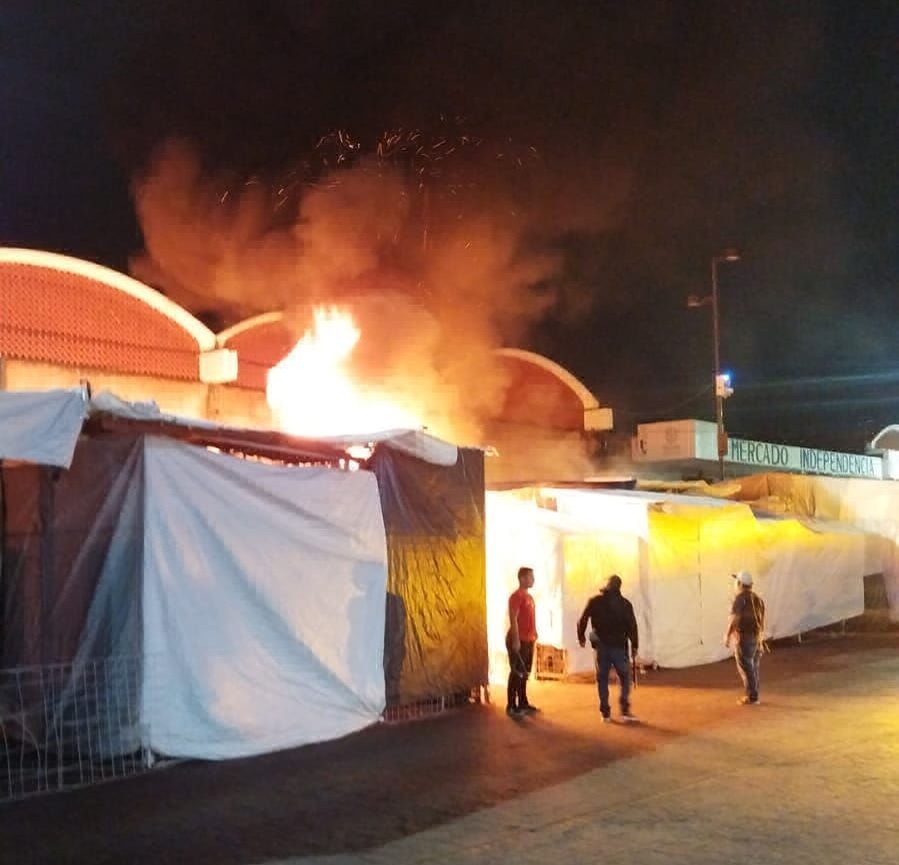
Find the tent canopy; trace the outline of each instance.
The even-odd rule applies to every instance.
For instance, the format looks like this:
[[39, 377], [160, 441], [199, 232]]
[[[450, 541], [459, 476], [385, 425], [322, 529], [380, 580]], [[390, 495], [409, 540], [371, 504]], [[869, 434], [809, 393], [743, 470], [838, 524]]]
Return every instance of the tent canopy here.
[[[87, 708], [110, 734], [105, 753], [122, 753], [142, 744], [166, 754], [215, 758], [241, 756], [341, 736], [377, 720], [387, 701], [404, 702], [466, 692], [486, 681], [483, 453], [450, 445], [417, 430], [309, 441], [269, 432], [235, 429], [163, 415], [152, 405], [134, 405], [105, 394], [92, 398], [83, 390], [0, 394], [0, 452], [3, 500], [2, 667], [65, 668], [66, 685], [54, 699], [54, 716], [35, 720], [74, 729]], [[97, 697], [78, 693], [86, 672], [124, 663], [97, 684]], [[346, 471], [353, 443], [373, 448], [363, 471]]]
[[758, 518], [746, 503], [641, 492], [541, 488], [536, 490], [488, 494], [488, 600], [492, 671], [502, 664], [502, 640], [506, 625], [505, 600], [513, 589], [518, 564], [534, 565], [540, 641], [568, 649], [570, 670], [590, 670], [593, 657], [577, 645], [574, 628], [587, 599], [598, 591], [612, 572], [623, 577], [625, 594], [633, 601], [641, 633], [641, 657], [664, 666], [679, 667], [716, 661], [728, 655], [721, 639], [733, 592], [732, 573], [745, 569], [753, 573], [758, 590], [769, 604], [768, 631], [771, 637], [787, 636], [861, 613], [863, 608], [864, 534], [854, 529], [791, 519]]
[[347, 472], [324, 467], [270, 465], [213, 452], [168, 437], [130, 436], [81, 437], [67, 471], [24, 465], [3, 468], [4, 510], [2, 605], [2, 668], [52, 670], [61, 679], [48, 716], [39, 715], [29, 723], [76, 731], [104, 730], [103, 741], [80, 742], [107, 756], [146, 747], [167, 755], [212, 758], [244, 756], [344, 735], [376, 721], [384, 707], [383, 643], [387, 573], [386, 538], [376, 479], [371, 472]]
[[362, 435], [347, 435], [311, 440], [272, 431], [234, 428], [203, 420], [163, 414], [155, 403], [130, 403], [106, 392], [91, 396], [85, 388], [34, 392], [24, 391], [0, 392], [0, 460], [25, 461], [67, 469], [71, 463], [76, 443], [86, 423], [103, 430], [155, 433], [225, 450], [235, 450], [289, 462], [334, 462], [348, 459], [351, 447], [383, 444], [432, 464], [450, 466], [455, 464], [459, 452], [455, 446], [419, 430], [391, 430]]
[[865, 574], [883, 574], [891, 619], [899, 622], [899, 500], [899, 484], [894, 480], [805, 476], [782, 473], [768, 473], [737, 479], [722, 493], [733, 499], [773, 512], [790, 514], [800, 519], [835, 522], [853, 527], [864, 532], [867, 540]]

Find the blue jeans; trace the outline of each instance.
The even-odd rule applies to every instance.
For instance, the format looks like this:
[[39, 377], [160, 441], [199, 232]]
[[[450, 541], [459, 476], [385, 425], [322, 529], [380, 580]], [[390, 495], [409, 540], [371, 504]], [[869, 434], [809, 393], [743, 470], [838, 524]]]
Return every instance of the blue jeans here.
[[757, 636], [741, 636], [735, 648], [735, 658], [738, 671], [745, 688], [747, 698], [751, 701], [756, 701], [759, 697], [759, 672], [761, 653], [761, 648]]
[[631, 680], [629, 660], [626, 648], [612, 647], [600, 643], [596, 649], [596, 659], [595, 664], [601, 713], [605, 717], [609, 717], [611, 712], [609, 700], [609, 674], [612, 667], [616, 670], [620, 684], [620, 706], [622, 713], [627, 714], [630, 709], [630, 698]]

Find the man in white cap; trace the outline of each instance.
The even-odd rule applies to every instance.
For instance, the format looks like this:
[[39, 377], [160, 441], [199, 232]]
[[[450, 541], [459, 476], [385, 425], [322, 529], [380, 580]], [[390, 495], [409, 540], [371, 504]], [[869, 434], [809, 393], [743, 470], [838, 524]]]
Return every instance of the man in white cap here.
[[765, 630], [765, 606], [763, 601], [753, 590], [753, 579], [750, 573], [742, 571], [733, 575], [736, 593], [724, 638], [725, 645], [733, 647], [738, 671], [745, 688], [745, 696], [738, 701], [743, 705], [759, 705], [759, 668]]

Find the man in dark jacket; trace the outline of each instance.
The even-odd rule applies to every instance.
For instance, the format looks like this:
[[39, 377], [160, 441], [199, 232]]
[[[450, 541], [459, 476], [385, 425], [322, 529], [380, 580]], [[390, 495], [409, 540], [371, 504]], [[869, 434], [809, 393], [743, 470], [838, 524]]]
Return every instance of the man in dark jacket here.
[[609, 671], [614, 666], [620, 683], [620, 705], [622, 721], [632, 722], [637, 720], [630, 710], [630, 698], [631, 682], [628, 645], [632, 656], [636, 657], [638, 646], [638, 630], [632, 604], [621, 595], [621, 577], [613, 574], [608, 580], [605, 589], [589, 600], [578, 623], [577, 630], [579, 644], [585, 647], [585, 636], [588, 619], [592, 625], [591, 642], [596, 653], [596, 672], [601, 712], [604, 722], [610, 722], [611, 716], [609, 697]]

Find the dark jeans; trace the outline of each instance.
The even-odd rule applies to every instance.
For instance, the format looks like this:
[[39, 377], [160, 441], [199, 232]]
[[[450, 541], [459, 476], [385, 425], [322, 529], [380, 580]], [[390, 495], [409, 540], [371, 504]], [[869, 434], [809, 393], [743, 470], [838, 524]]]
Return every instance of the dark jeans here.
[[611, 712], [609, 698], [609, 674], [612, 667], [616, 670], [620, 684], [620, 706], [622, 713], [627, 714], [630, 710], [630, 698], [631, 680], [630, 667], [627, 649], [609, 646], [599, 643], [596, 649], [596, 659], [595, 664], [601, 713], [605, 717], [609, 717]]
[[520, 708], [528, 705], [528, 700], [526, 690], [527, 681], [532, 668], [535, 642], [521, 640], [519, 651], [513, 651], [507, 641], [510, 671], [507, 689], [507, 707]]
[[761, 649], [758, 637], [753, 635], [741, 635], [735, 649], [735, 658], [738, 671], [745, 688], [747, 698], [751, 701], [756, 701], [759, 697], [759, 672], [761, 653]]

